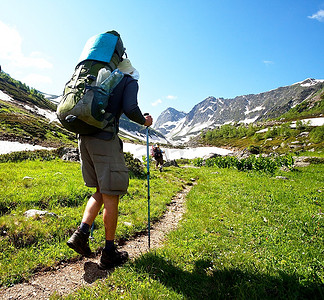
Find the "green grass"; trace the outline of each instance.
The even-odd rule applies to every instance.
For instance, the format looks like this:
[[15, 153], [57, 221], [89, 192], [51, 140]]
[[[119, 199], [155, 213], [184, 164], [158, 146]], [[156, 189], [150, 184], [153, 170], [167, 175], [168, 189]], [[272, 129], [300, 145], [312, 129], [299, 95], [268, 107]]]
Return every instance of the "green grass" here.
[[[170, 234], [164, 247], [144, 255], [122, 267], [118, 268], [105, 280], [93, 288], [84, 288], [65, 298], [70, 299], [172, 299], [324, 299], [324, 225], [322, 212], [324, 203], [323, 195], [324, 189], [324, 168], [322, 164], [311, 166], [287, 173], [277, 173], [275, 177], [268, 174], [255, 172], [241, 172], [231, 169], [205, 168], [191, 170], [199, 180], [187, 197], [187, 211], [177, 230]], [[283, 175], [289, 179], [277, 179], [277, 175]]]
[[[168, 168], [162, 173], [152, 170], [151, 183], [151, 215], [153, 220], [160, 217], [174, 194], [193, 177], [197, 179], [197, 183], [187, 196], [185, 214], [176, 231], [170, 233], [164, 246], [118, 268], [106, 278], [93, 287], [85, 287], [65, 298], [70, 299], [267, 299], [322, 299], [324, 295], [324, 219], [323, 211], [324, 199], [324, 165], [320, 163], [288, 172], [278, 171], [274, 174], [252, 171], [243, 172], [233, 169], [222, 169], [215, 167], [187, 168]], [[1, 163], [1, 202], [12, 200], [20, 202], [0, 218], [0, 276], [2, 285], [12, 284], [29, 278], [35, 270], [54, 265], [60, 261], [75, 258], [75, 253], [64, 244], [79, 223], [87, 197], [91, 190], [83, 186], [79, 164], [56, 161], [39, 162]], [[147, 216], [147, 198], [146, 179], [133, 178], [127, 195], [121, 200], [119, 224], [117, 232], [117, 238], [126, 238], [146, 228]], [[43, 199], [39, 207], [56, 213], [57, 217], [48, 216], [41, 218], [26, 219], [23, 215], [23, 210], [37, 207], [37, 198]], [[23, 176], [35, 177], [32, 187], [25, 187], [20, 181]], [[100, 217], [96, 222], [95, 237], [103, 236], [103, 225]], [[91, 245], [92, 249], [98, 249], [103, 246], [103, 241], [96, 239]], [[288, 179], [278, 179], [278, 174]], [[61, 298], [53, 294], [52, 299]], [[54, 176], [60, 176], [56, 181]]]
[[[66, 162], [57, 159], [50, 161], [25, 161], [17, 163], [0, 163], [0, 205], [1, 209], [0, 222], [0, 285], [6, 285], [19, 282], [29, 278], [34, 271], [52, 266], [62, 260], [67, 260], [77, 257], [75, 253], [66, 246], [66, 241], [80, 223], [85, 205], [88, 198], [94, 190], [84, 186], [79, 163]], [[119, 225], [116, 233], [117, 239], [124, 239], [146, 229], [147, 223], [147, 195], [146, 176], [141, 179], [131, 178], [128, 193], [121, 199]], [[153, 203], [151, 209], [152, 222], [161, 217], [171, 199], [181, 188], [183, 182], [189, 181], [186, 174], [176, 176], [176, 172], [165, 172], [158, 176], [153, 170], [151, 181], [152, 192], [151, 197]], [[56, 216], [47, 215], [43, 217], [27, 218], [23, 215], [25, 211], [32, 208], [53, 212]], [[95, 222], [95, 236], [104, 236], [104, 229], [100, 215]], [[95, 250], [103, 246], [103, 240], [95, 239], [90, 246]], [[31, 186], [25, 186], [23, 179], [26, 175], [33, 178]]]

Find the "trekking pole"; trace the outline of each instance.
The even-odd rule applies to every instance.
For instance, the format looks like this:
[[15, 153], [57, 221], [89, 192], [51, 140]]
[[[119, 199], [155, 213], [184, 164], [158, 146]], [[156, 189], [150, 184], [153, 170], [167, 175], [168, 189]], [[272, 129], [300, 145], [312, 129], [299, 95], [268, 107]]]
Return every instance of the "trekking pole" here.
[[[146, 130], [146, 135], [147, 153], [147, 177], [148, 195], [148, 247], [150, 250], [150, 180], [149, 163], [149, 129], [147, 125]], [[145, 113], [144, 116], [148, 115], [148, 113]]]

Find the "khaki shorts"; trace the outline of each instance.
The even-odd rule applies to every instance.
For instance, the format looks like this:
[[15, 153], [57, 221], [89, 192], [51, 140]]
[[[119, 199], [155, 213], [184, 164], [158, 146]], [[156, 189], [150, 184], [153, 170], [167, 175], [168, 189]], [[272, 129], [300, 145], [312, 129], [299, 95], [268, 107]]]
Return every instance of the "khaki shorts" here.
[[129, 180], [128, 169], [125, 164], [122, 141], [117, 136], [111, 140], [105, 140], [99, 139], [89, 136], [80, 136], [78, 141], [81, 160], [82, 175], [86, 186], [91, 187], [99, 187], [101, 193], [112, 195], [124, 195], [127, 191]]

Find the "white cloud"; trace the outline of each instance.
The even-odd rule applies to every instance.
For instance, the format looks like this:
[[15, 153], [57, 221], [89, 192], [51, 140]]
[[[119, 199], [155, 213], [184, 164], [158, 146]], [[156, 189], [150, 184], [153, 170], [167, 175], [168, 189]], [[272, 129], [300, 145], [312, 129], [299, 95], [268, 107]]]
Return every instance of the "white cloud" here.
[[153, 105], [151, 106], [156, 106], [162, 103], [162, 101], [163, 100], [159, 99], [157, 100], [151, 104]]
[[269, 60], [265, 60], [262, 62], [266, 65], [270, 65], [275, 63], [274, 62]]
[[161, 100], [163, 99], [172, 100], [178, 99], [176, 98], [178, 97], [173, 95], [170, 95], [166, 96], [161, 97], [163, 98], [161, 99], [157, 99], [154, 103], [153, 101], [152, 106], [156, 106], [162, 103], [163, 101]]
[[52, 64], [45, 58], [42, 53], [38, 52], [33, 52], [29, 55], [25, 55], [22, 50], [22, 38], [19, 33], [15, 28], [11, 27], [0, 21], [0, 39], [1, 43], [0, 52], [0, 60], [7, 60], [9, 64], [13, 65], [15, 67], [26, 68], [31, 67], [39, 69], [47, 69], [52, 68]]
[[312, 15], [313, 16], [308, 16], [308, 18], [313, 19], [315, 19], [321, 22], [324, 22], [324, 10], [319, 10], [319, 11]]

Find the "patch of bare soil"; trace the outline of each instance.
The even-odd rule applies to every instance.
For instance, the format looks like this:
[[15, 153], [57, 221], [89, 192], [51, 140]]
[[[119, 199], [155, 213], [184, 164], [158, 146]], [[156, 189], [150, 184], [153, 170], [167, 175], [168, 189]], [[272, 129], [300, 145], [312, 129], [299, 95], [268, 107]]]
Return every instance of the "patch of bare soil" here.
[[[60, 295], [66, 295], [71, 293], [84, 286], [90, 286], [95, 284], [101, 279], [105, 279], [114, 270], [100, 270], [97, 263], [99, 262], [100, 254], [93, 258], [81, 258], [75, 262], [62, 263], [51, 270], [37, 273], [27, 282], [15, 285], [11, 287], [0, 289], [0, 299], [48, 299], [55, 292]], [[164, 215], [160, 220], [151, 225], [150, 236], [150, 249], [161, 247], [166, 237], [166, 234], [175, 229], [181, 219], [185, 209], [184, 205], [185, 197], [190, 190], [192, 186], [188, 185], [173, 198]], [[131, 260], [149, 251], [148, 246], [148, 234], [147, 232], [124, 243], [119, 249], [128, 252]]]

